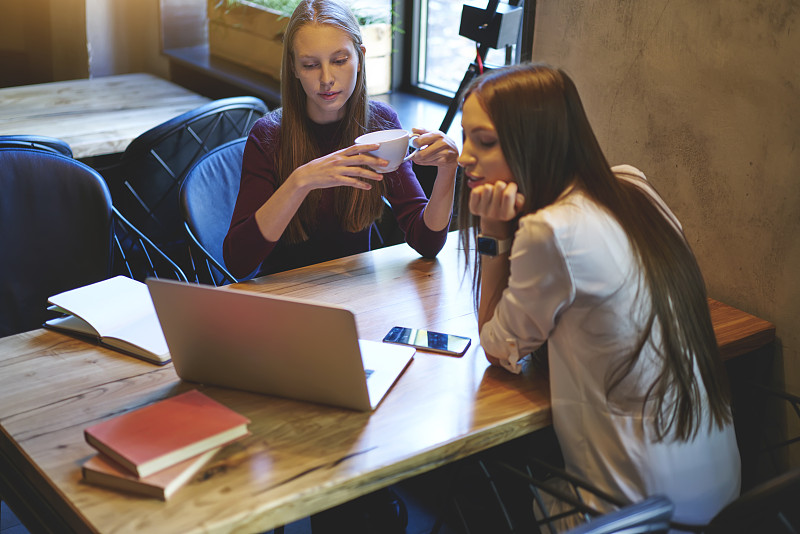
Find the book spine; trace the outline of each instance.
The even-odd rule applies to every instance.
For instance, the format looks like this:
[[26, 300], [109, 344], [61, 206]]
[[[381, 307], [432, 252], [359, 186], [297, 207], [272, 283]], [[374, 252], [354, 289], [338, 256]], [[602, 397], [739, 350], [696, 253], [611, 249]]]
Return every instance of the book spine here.
[[85, 430], [84, 431], [84, 438], [88, 444], [97, 450], [105, 454], [132, 473], [138, 476], [142, 476], [137, 465], [122, 456], [112, 449], [107, 446]]
[[83, 479], [87, 482], [96, 485], [111, 489], [123, 491], [155, 498], [165, 501], [171, 496], [171, 491], [169, 494], [166, 489], [140, 481], [128, 481], [120, 479], [110, 475], [95, 472], [85, 468], [82, 468]]

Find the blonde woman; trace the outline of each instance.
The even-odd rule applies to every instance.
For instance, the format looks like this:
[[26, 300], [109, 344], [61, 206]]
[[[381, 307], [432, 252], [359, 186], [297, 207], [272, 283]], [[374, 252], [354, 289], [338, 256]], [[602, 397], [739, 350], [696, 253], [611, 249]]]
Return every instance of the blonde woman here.
[[408, 162], [392, 173], [380, 174], [365, 166], [386, 166], [386, 162], [367, 153], [378, 145], [353, 146], [355, 138], [368, 131], [401, 128], [396, 114], [388, 105], [367, 99], [364, 52], [359, 27], [349, 7], [332, 0], [304, 0], [296, 7], [285, 32], [281, 85], [282, 107], [255, 123], [245, 147], [240, 191], [223, 250], [226, 265], [234, 275], [242, 277], [251, 273], [266, 274], [370, 250], [370, 225], [382, 215], [385, 197], [408, 243], [424, 257], [434, 257], [444, 244], [452, 210], [458, 151], [453, 141], [440, 132], [415, 129], [417, 146], [426, 147], [413, 155], [412, 162], [439, 168], [429, 201], [426, 197]]

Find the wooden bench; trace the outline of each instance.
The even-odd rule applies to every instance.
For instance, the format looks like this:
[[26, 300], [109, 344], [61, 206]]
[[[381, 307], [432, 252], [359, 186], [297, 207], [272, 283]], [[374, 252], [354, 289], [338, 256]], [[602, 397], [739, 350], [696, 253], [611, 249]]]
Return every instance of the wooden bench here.
[[769, 345], [775, 338], [775, 327], [772, 323], [730, 306], [709, 298], [709, 306], [714, 329], [723, 360], [729, 360], [738, 356], [749, 353]]
[[767, 412], [766, 397], [752, 385], [757, 384], [765, 385], [770, 383], [772, 376], [772, 365], [774, 353], [775, 326], [770, 322], [709, 298], [711, 317], [721, 354], [727, 368], [732, 396], [732, 406], [738, 443], [742, 461], [742, 491], [751, 488], [761, 479], [758, 470], [758, 460]]

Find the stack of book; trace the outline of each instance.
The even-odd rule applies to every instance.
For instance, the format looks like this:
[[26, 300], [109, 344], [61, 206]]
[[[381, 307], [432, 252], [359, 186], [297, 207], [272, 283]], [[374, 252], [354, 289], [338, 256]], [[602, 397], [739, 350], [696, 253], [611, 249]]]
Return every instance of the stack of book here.
[[192, 390], [86, 428], [84, 434], [86, 441], [99, 452], [83, 465], [82, 472], [85, 482], [166, 500], [178, 489], [186, 483], [225, 445], [248, 435], [248, 419], [211, 399], [198, 391]]

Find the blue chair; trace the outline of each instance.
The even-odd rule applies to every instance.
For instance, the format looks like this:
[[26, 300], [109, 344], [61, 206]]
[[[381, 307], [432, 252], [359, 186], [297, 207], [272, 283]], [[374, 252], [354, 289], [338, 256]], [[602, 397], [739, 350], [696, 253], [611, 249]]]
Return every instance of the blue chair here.
[[46, 150], [72, 158], [74, 153], [68, 143], [60, 139], [46, 136], [32, 135], [5, 135], [0, 137], [0, 148], [30, 148]]
[[227, 142], [247, 135], [254, 122], [266, 113], [267, 107], [260, 99], [253, 97], [237, 97], [217, 100], [178, 116], [142, 134], [131, 142], [117, 163], [99, 170], [108, 183], [114, 203], [136, 226], [186, 271], [192, 268], [188, 255], [183, 223], [178, 202], [179, 190], [188, 172], [200, 158], [215, 148]]
[[[248, 276], [238, 279], [229, 272], [225, 265], [222, 250], [223, 242], [228, 230], [239, 190], [244, 149], [247, 138], [243, 137], [219, 146], [200, 158], [187, 173], [180, 190], [179, 199], [189, 246], [191, 266], [189, 271], [197, 282], [218, 286], [248, 279], [255, 275], [255, 271]], [[388, 202], [384, 199], [385, 204], [383, 220], [387, 224], [379, 229], [380, 221], [372, 225], [374, 248], [390, 244], [381, 232], [386, 232], [386, 236], [395, 239], [391, 244], [403, 242], [403, 236], [395, 220]], [[395, 228], [399, 238], [389, 233], [391, 227]]]
[[0, 248], [0, 337], [38, 328], [55, 314], [47, 311], [47, 299], [51, 295], [95, 282], [117, 274], [123, 274], [141, 280], [148, 276], [161, 276], [187, 281], [183, 272], [113, 207], [107, 185], [97, 172], [79, 161], [47, 150], [24, 148], [0, 148]]
[[225, 267], [222, 251], [223, 242], [228, 230], [239, 190], [244, 148], [247, 138], [243, 137], [215, 148], [199, 160], [188, 172], [180, 190], [180, 204], [184, 222], [184, 228], [187, 235], [193, 271], [196, 281], [217, 286], [239, 281]]

